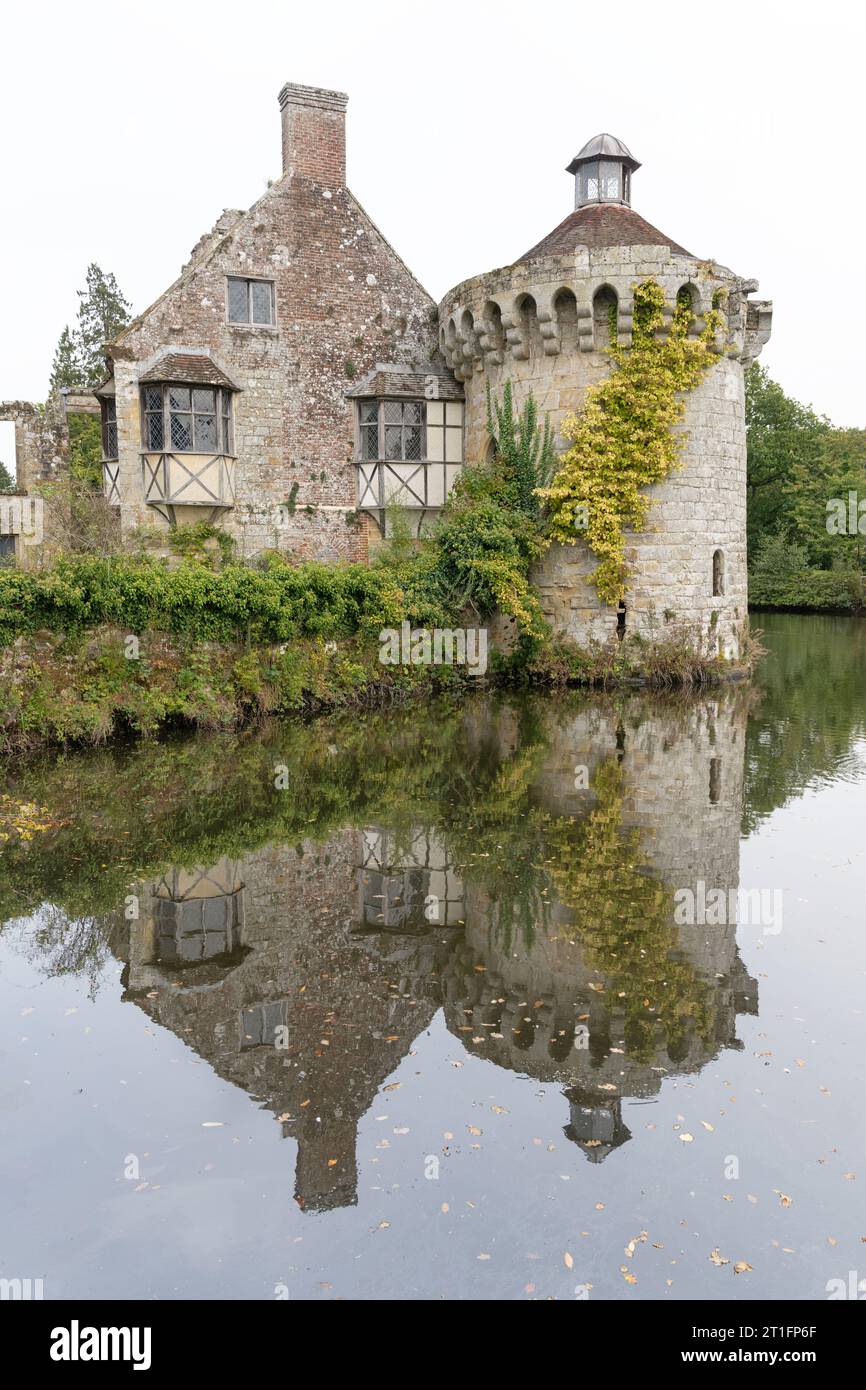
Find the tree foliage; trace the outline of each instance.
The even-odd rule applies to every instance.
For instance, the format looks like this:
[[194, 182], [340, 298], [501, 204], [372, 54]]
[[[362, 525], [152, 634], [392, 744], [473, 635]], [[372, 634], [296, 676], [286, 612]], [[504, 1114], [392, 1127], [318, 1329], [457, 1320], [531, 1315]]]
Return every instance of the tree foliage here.
[[746, 414], [747, 418], [750, 594], [752, 602], [762, 605], [830, 611], [856, 611], [863, 607], [866, 564], [866, 429], [835, 429], [829, 420], [792, 398], [756, 363], [746, 372]]
[[56, 395], [61, 389], [79, 387], [93, 390], [105, 377], [104, 345], [112, 341], [130, 321], [131, 306], [122, 293], [112, 272], [105, 272], [94, 262], [87, 267], [85, 288], [78, 291], [79, 305], [75, 329], [64, 327], [55, 353], [50, 380], [50, 395]]

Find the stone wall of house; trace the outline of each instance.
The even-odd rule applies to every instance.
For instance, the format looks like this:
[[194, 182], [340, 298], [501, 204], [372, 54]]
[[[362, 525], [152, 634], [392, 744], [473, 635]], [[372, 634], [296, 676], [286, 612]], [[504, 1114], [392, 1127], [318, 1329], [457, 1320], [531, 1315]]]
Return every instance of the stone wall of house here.
[[[685, 401], [683, 467], [651, 491], [653, 505], [646, 531], [626, 538], [631, 581], [626, 600], [626, 628], [648, 634], [675, 623], [699, 629], [709, 647], [736, 656], [747, 603], [746, 542], [746, 453], [743, 367], [758, 354], [770, 331], [770, 306], [747, 301], [756, 283], [741, 280], [726, 269], [659, 245], [577, 249], [568, 255], [543, 257], [473, 278], [454, 288], [440, 305], [440, 347], [466, 392], [467, 459], [483, 459], [489, 446], [486, 425], [487, 385], [497, 398], [510, 380], [518, 411], [531, 391], [557, 431], [568, 414], [581, 412], [586, 392], [609, 373], [609, 320], [598, 293], [616, 297], [617, 343], [630, 345], [635, 282], [652, 277], [664, 290], [669, 323], [679, 289], [688, 286], [696, 313], [693, 332], [699, 332], [717, 290], [725, 293], [726, 329], [718, 335], [719, 361]], [[579, 640], [606, 638], [617, 631], [618, 611], [600, 601], [589, 579], [596, 561], [577, 534], [574, 545], [552, 547], [534, 573], [546, 614], [560, 634]], [[713, 554], [720, 549], [724, 558], [724, 595], [713, 594]]]
[[[282, 91], [284, 174], [247, 213], [225, 212], [212, 233], [202, 239], [180, 279], [122, 334], [112, 349], [116, 379], [123, 528], [167, 525], [144, 501], [141, 479], [141, 430], [138, 377], [164, 348], [210, 349], [216, 362], [241, 389], [235, 400], [235, 451], [237, 455], [237, 503], [222, 519], [244, 558], [274, 546], [299, 558], [346, 559], [366, 556], [366, 520], [358, 517], [352, 409], [344, 394], [376, 361], [395, 360], [424, 364], [436, 353], [433, 303], [345, 186], [345, 99], [341, 94], [290, 86]], [[270, 279], [275, 285], [276, 325], [242, 326], [227, 323], [227, 276]]]

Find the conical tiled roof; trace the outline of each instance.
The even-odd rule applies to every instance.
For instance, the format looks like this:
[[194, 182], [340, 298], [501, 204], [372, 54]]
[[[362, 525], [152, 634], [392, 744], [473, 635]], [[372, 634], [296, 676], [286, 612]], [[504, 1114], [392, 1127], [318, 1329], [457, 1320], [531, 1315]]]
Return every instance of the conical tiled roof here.
[[568, 254], [581, 245], [593, 249], [617, 246], [646, 245], [666, 245], [673, 252], [687, 256], [692, 254], [649, 223], [627, 205], [616, 203], [590, 203], [571, 212], [556, 228], [517, 260], [518, 264], [535, 258]]

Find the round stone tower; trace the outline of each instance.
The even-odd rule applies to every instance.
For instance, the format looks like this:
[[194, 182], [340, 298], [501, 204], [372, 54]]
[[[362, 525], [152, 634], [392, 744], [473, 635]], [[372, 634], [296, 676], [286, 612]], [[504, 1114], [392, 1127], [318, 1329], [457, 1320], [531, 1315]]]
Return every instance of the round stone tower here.
[[772, 305], [747, 298], [759, 286], [710, 260], [699, 259], [640, 217], [631, 207], [631, 179], [640, 164], [621, 141], [606, 133], [589, 141], [567, 167], [575, 180], [575, 208], [557, 227], [510, 266], [471, 278], [449, 292], [440, 305], [440, 344], [449, 366], [465, 386], [466, 461], [488, 458], [487, 385], [496, 399], [510, 380], [518, 411], [531, 391], [557, 431], [566, 414], [580, 413], [586, 392], [609, 372], [611, 338], [624, 348], [631, 344], [634, 286], [652, 278], [664, 290], [666, 326], [671, 321], [680, 291], [689, 295], [694, 313], [691, 332], [698, 335], [713, 304], [721, 307], [725, 326], [717, 333], [718, 360], [685, 400], [683, 466], [651, 490], [653, 502], [644, 532], [627, 535], [628, 592], [618, 609], [599, 600], [590, 577], [598, 562], [577, 534], [573, 545], [552, 545], [533, 577], [554, 630], [579, 642], [626, 631], [661, 635], [669, 625], [686, 626], [729, 658], [738, 655], [740, 630], [747, 611], [746, 530], [746, 450], [743, 372], [770, 336]]

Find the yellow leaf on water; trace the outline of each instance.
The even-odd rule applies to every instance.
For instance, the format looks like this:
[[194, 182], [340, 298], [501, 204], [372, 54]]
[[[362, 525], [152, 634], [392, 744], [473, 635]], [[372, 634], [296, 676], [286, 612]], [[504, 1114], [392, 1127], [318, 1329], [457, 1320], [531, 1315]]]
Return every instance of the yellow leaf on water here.
[[753, 1268], [747, 1261], [738, 1261], [734, 1266], [734, 1274], [740, 1274], [744, 1272], [752, 1272]]

